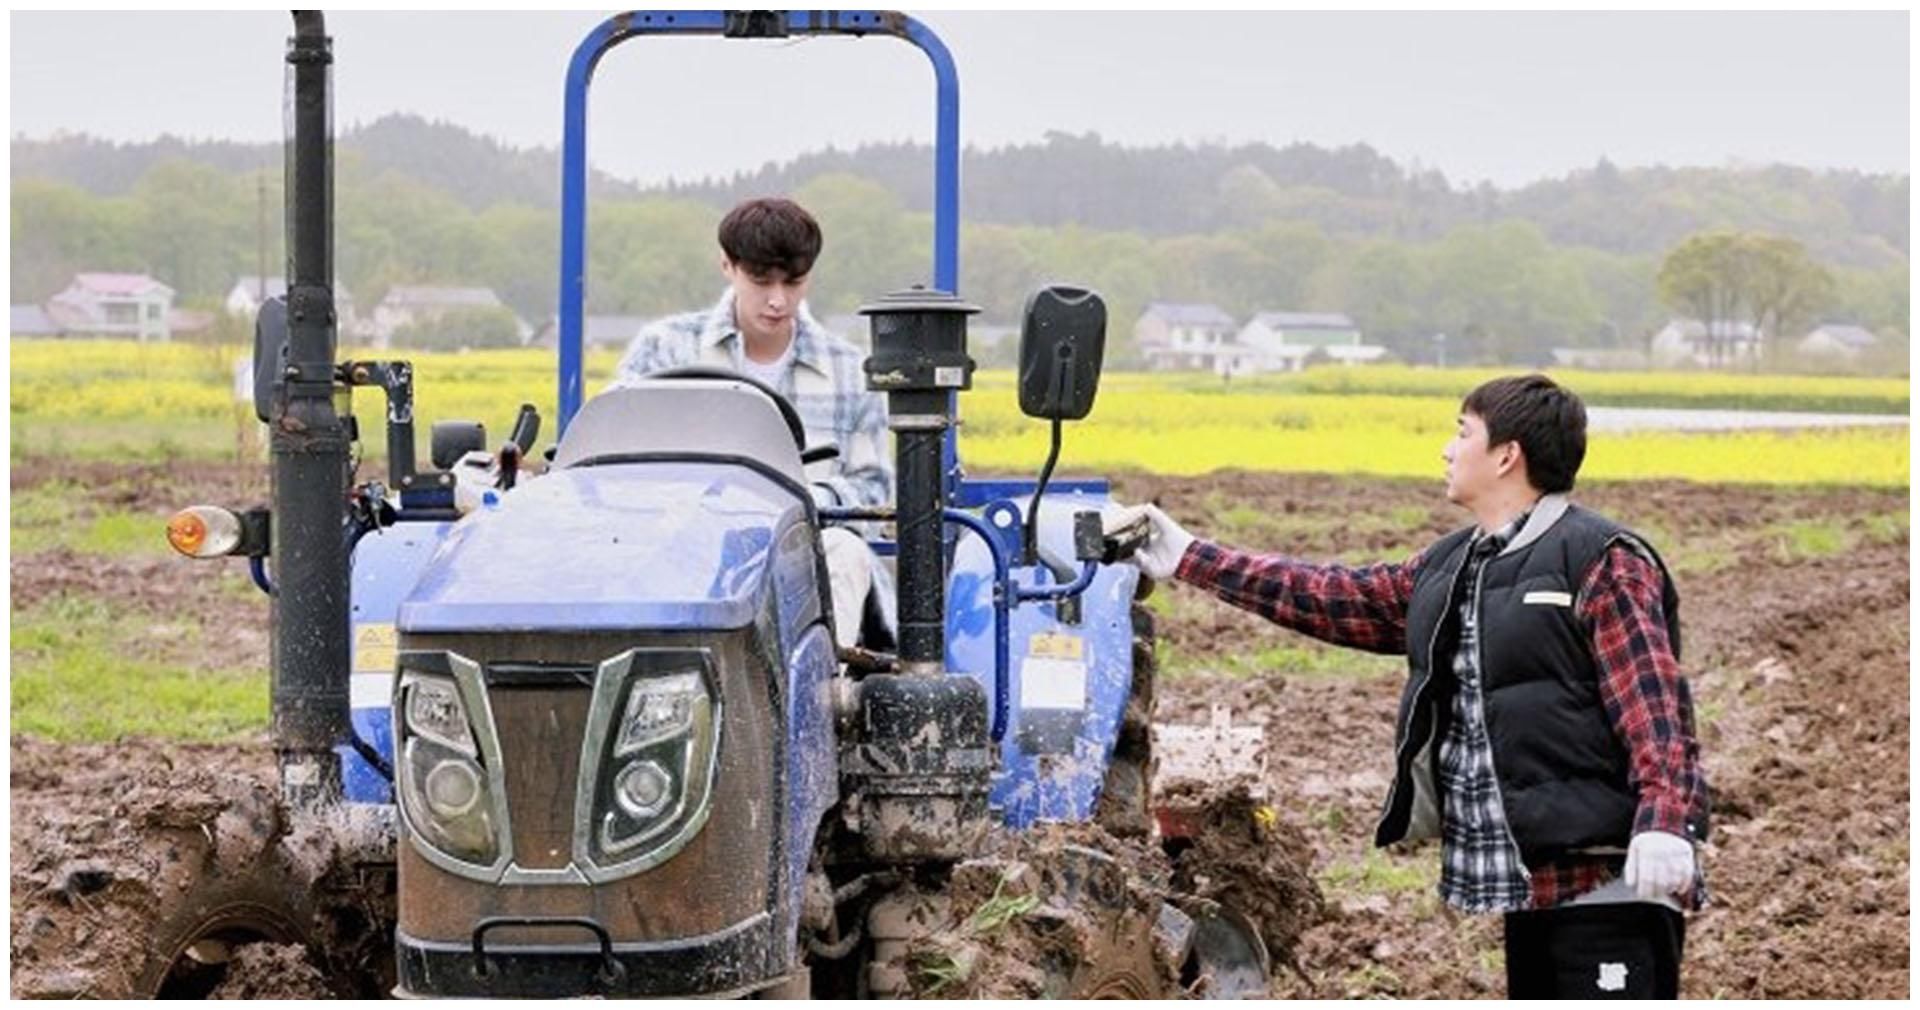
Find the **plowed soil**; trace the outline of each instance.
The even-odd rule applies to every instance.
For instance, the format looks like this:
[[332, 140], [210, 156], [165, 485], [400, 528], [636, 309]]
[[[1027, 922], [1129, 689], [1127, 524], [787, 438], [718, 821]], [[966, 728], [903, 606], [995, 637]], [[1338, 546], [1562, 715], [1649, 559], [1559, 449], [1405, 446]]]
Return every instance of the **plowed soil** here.
[[[1575, 498], [1647, 532], [1679, 574], [1685, 654], [1715, 806], [1714, 837], [1704, 856], [1712, 905], [1690, 920], [1682, 987], [1688, 997], [1901, 999], [1909, 994], [1908, 863], [1910, 580], [1905, 491], [1725, 487], [1663, 482], [1582, 487]], [[1279, 665], [1250, 674], [1186, 674], [1160, 682], [1158, 719], [1200, 722], [1215, 701], [1268, 728], [1267, 800], [1320, 883], [1326, 912], [1287, 930], [1292, 950], [1276, 952], [1275, 996], [1485, 997], [1503, 993], [1497, 919], [1453, 919], [1432, 897], [1433, 848], [1383, 858], [1368, 852], [1373, 821], [1387, 790], [1397, 675], [1308, 673]], [[167, 902], [166, 850], [155, 853], [152, 831], [172, 832], [173, 857], [220, 861], [259, 851], [259, 825], [243, 817], [256, 801], [234, 781], [267, 783], [272, 761], [263, 737], [219, 746], [152, 742], [68, 746], [15, 737], [10, 746], [13, 995], [119, 995], [137, 970], [141, 928]], [[1466, 519], [1444, 503], [1436, 483], [1233, 472], [1198, 478], [1124, 477], [1115, 483], [1123, 501], [1157, 500], [1192, 530], [1247, 548], [1314, 558], [1402, 558]], [[11, 587], [15, 608], [58, 595], [94, 595], [135, 613], [160, 613], [163, 600], [192, 599], [209, 631], [198, 643], [207, 669], [266, 668], [265, 601], [217, 589], [199, 564], [66, 557], [50, 552], [12, 558]], [[15, 463], [15, 490], [59, 478], [102, 490], [100, 506], [165, 514], [190, 499], [249, 503], [265, 496], [261, 467]], [[1193, 669], [1306, 644], [1297, 637], [1188, 588], [1165, 586], [1158, 636]], [[237, 955], [217, 996], [315, 996], [320, 975], [287, 948], [263, 947]], [[1814, 527], [1834, 533], [1809, 545], [1798, 533]]]

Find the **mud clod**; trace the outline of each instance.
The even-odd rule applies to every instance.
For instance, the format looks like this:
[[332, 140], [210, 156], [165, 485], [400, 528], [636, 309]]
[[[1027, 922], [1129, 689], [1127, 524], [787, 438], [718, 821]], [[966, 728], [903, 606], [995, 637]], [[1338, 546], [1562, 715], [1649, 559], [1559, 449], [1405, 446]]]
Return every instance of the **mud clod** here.
[[1275, 964], [1291, 964], [1301, 934], [1322, 920], [1326, 911], [1323, 896], [1311, 873], [1314, 849], [1305, 834], [1270, 805], [1253, 799], [1245, 783], [1236, 783], [1198, 799], [1183, 798], [1199, 812], [1193, 817], [1195, 832], [1175, 858], [1172, 882], [1176, 892], [1209, 900], [1244, 917], [1257, 930]]
[[309, 962], [305, 950], [301, 946], [260, 943], [240, 947], [227, 965], [224, 979], [205, 998], [242, 1000], [261, 999], [329, 999], [337, 996], [321, 971]]

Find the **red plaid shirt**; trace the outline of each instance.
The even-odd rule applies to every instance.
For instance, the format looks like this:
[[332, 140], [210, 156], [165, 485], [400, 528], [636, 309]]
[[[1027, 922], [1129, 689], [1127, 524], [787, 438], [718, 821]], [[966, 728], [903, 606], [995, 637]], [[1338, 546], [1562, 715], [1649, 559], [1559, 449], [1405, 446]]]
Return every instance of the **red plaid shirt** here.
[[[1629, 754], [1629, 784], [1639, 794], [1633, 832], [1659, 831], [1691, 839], [1706, 816], [1707, 794], [1699, 760], [1690, 693], [1669, 643], [1662, 605], [1662, 576], [1653, 563], [1627, 545], [1615, 544], [1583, 579], [1576, 608], [1580, 621], [1590, 629], [1593, 654], [1603, 674], [1598, 688], [1607, 716]], [[1383, 654], [1405, 654], [1407, 610], [1423, 554], [1402, 562], [1355, 567], [1311, 564], [1272, 555], [1254, 555], [1196, 539], [1181, 560], [1175, 577], [1291, 629], [1329, 643]], [[1548, 908], [1568, 902], [1618, 877], [1623, 856], [1571, 856], [1529, 868], [1533, 907]], [[1706, 893], [1698, 874], [1693, 889], [1681, 902], [1698, 909]]]

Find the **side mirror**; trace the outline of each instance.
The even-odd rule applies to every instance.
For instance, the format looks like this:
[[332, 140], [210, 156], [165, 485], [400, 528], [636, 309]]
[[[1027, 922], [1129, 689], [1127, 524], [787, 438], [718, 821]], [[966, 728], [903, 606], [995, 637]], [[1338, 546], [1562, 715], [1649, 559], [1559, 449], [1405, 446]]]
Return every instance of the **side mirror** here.
[[450, 470], [457, 462], [470, 452], [486, 450], [486, 438], [484, 426], [480, 422], [454, 420], [436, 422], [432, 425], [430, 440], [430, 455], [435, 468], [442, 471]]
[[1024, 311], [1020, 342], [1019, 401], [1021, 410], [1030, 417], [1076, 421], [1087, 416], [1093, 405], [1102, 364], [1108, 314], [1102, 298], [1092, 290], [1069, 285], [1051, 285], [1035, 292], [1028, 300]]

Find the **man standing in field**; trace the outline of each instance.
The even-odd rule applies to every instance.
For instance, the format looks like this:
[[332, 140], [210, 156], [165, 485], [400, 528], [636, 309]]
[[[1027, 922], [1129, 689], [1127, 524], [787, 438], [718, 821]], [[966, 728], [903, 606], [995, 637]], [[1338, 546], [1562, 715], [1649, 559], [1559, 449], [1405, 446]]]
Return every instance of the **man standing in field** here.
[[1378, 846], [1440, 837], [1442, 900], [1464, 913], [1504, 913], [1508, 995], [1515, 998], [1677, 997], [1686, 911], [1700, 908], [1706, 896], [1694, 846], [1706, 838], [1708, 806], [1686, 679], [1679, 672], [1678, 596], [1664, 563], [1642, 537], [1566, 498], [1585, 453], [1586, 412], [1579, 398], [1541, 374], [1492, 380], [1465, 397], [1455, 435], [1444, 449], [1448, 499], [1470, 511], [1475, 521], [1403, 562], [1353, 568], [1251, 554], [1194, 538], [1154, 505], [1115, 509], [1107, 517], [1108, 530], [1149, 529], [1134, 561], [1149, 577], [1185, 581], [1286, 627], [1338, 645], [1408, 657], [1410, 672], [1396, 719], [1395, 777], [1374, 837]]
[[[617, 368], [613, 388], [670, 368], [694, 364], [718, 365], [762, 382], [792, 402], [801, 417], [809, 446], [836, 445], [837, 458], [812, 464], [807, 468], [814, 500], [820, 506], [879, 506], [889, 503], [894, 485], [887, 444], [885, 408], [878, 396], [865, 388], [862, 351], [815, 322], [805, 303], [812, 267], [824, 244], [821, 229], [810, 213], [789, 199], [751, 199], [733, 208], [719, 224], [720, 268], [729, 286], [711, 308], [654, 321], [637, 335]], [[864, 604], [879, 570], [866, 543], [848, 529], [824, 529], [821, 542], [828, 566], [838, 645], [851, 646], [859, 633]], [[891, 593], [880, 593], [882, 607], [891, 604]]]

